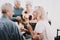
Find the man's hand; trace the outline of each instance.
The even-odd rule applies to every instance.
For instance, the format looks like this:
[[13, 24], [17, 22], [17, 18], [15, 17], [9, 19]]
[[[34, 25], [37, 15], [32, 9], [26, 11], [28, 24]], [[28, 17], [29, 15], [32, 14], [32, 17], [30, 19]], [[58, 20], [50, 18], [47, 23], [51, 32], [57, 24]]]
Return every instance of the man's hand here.
[[40, 36], [38, 35], [34, 35], [33, 38], [33, 40], [40, 40]]
[[17, 15], [16, 20], [20, 21], [22, 19], [20, 18], [22, 17], [18, 16]]

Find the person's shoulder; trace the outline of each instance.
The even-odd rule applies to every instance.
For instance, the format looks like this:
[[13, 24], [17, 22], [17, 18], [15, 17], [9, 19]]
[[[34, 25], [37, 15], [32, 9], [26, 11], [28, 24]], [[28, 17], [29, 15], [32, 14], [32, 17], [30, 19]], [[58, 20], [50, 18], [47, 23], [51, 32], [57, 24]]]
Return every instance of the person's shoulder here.
[[9, 21], [7, 20], [6, 20], [2, 18], [1, 17], [0, 22], [2, 24], [7, 22], [5, 21]]
[[4, 24], [4, 20], [3, 22], [0, 18], [0, 25], [3, 24]]
[[0, 28], [1, 28], [8, 23], [7, 22], [6, 20], [5, 20], [0, 19]]
[[15, 23], [11, 20], [9, 20], [9, 23], [15, 25]]
[[47, 23], [47, 21], [43, 20], [41, 20], [37, 22], [37, 24], [42, 25], [46, 25]]
[[16, 27], [15, 23], [9, 19], [2, 19], [4, 20], [0, 19], [0, 27], [5, 26], [6, 27], [7, 26], [13, 28], [11, 27]]
[[7, 23], [11, 24], [14, 23], [9, 19], [1, 18], [0, 21], [0, 23], [9, 24]]

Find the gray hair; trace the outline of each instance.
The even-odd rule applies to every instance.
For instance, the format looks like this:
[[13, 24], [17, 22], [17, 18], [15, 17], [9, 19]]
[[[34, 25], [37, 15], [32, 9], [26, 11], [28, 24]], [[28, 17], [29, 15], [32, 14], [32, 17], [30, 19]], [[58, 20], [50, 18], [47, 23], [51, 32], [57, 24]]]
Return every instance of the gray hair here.
[[20, 1], [19, 0], [15, 0], [14, 3], [19, 3], [20, 5]]
[[14, 10], [12, 5], [10, 3], [7, 3], [3, 4], [1, 8], [2, 12], [2, 13], [6, 13], [6, 12]]

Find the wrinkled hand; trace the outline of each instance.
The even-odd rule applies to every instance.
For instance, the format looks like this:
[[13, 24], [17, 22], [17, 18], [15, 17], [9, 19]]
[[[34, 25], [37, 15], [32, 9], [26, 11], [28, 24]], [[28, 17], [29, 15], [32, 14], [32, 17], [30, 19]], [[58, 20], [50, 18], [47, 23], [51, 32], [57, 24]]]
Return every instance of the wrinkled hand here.
[[28, 30], [24, 28], [20, 28], [21, 31], [24, 32], [28, 31]]
[[39, 35], [34, 35], [33, 38], [33, 40], [40, 40]]
[[18, 16], [17, 15], [16, 20], [20, 21], [22, 19], [20, 18], [22, 17]]
[[31, 34], [33, 36], [36, 34], [33, 30], [31, 25], [28, 24], [27, 27], [28, 30]]
[[29, 24], [27, 24], [27, 28], [29, 31], [33, 31], [32, 26]]

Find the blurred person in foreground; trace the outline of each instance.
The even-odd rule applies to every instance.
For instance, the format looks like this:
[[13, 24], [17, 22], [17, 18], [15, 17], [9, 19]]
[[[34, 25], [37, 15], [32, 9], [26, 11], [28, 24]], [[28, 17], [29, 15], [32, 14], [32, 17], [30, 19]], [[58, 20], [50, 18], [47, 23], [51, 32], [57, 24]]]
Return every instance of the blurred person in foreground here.
[[17, 25], [16, 27], [16, 23], [15, 25], [14, 22], [10, 20], [12, 17], [14, 12], [12, 11], [14, 11], [13, 7], [10, 3], [6, 3], [2, 5], [1, 10], [3, 15], [1, 19], [0, 20], [0, 40], [25, 40], [21, 32], [19, 31]]
[[27, 25], [27, 27], [31, 34], [33, 38], [33, 40], [51, 40], [48, 38], [51, 38], [50, 33], [50, 26], [46, 20], [45, 21], [44, 11], [42, 10], [44, 10], [41, 6], [38, 12], [39, 14], [37, 18], [38, 22], [37, 22], [34, 32], [31, 26], [29, 25]]
[[13, 21], [17, 21], [17, 22], [21, 21], [22, 14], [23, 8], [21, 6], [21, 2], [19, 0], [15, 0], [14, 5], [14, 14], [12, 19]]

